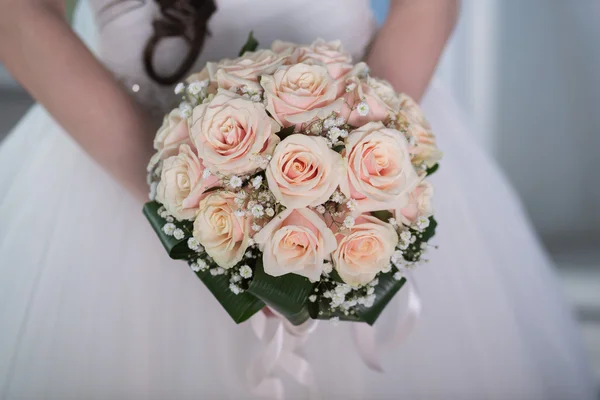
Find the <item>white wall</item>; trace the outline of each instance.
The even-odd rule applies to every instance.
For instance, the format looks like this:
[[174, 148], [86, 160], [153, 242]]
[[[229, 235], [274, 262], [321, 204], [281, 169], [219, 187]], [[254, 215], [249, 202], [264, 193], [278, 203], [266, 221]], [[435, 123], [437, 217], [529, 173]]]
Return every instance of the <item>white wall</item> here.
[[570, 237], [592, 231], [600, 232], [600, 177], [595, 171], [596, 160], [600, 160], [600, 32], [600, 1], [593, 0], [463, 0], [463, 8], [458, 28], [440, 68], [440, 74], [453, 88], [459, 101], [473, 117], [477, 131], [475, 136], [497, 159], [521, 195], [536, 227], [543, 236], [554, 238], [559, 236]]

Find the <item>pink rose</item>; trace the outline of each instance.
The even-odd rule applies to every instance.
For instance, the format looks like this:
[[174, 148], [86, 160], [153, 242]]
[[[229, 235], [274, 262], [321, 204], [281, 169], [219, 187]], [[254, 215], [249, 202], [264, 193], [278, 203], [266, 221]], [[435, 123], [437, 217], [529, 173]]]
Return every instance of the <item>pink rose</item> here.
[[188, 144], [182, 144], [177, 155], [169, 157], [163, 162], [160, 180], [157, 187], [156, 200], [164, 205], [167, 211], [176, 218], [182, 220], [182, 219], [189, 220], [193, 219], [198, 209], [198, 205], [201, 198], [205, 191], [211, 187], [219, 184], [218, 179], [214, 176], [203, 178], [204, 167], [201, 161]]
[[227, 269], [232, 267], [242, 260], [248, 246], [250, 227], [250, 220], [245, 216], [238, 216], [234, 213], [238, 208], [235, 203], [236, 193], [222, 190], [218, 190], [209, 193], [200, 203], [198, 213], [194, 222], [193, 236], [202, 244], [206, 251], [220, 267]]
[[293, 134], [285, 139], [276, 147], [271, 160], [266, 170], [266, 175], [269, 188], [277, 200], [288, 208], [300, 208], [310, 206], [316, 206], [328, 200], [338, 186], [343, 176], [343, 162], [340, 155], [328, 147], [324, 138], [297, 134]]
[[337, 249], [331, 254], [334, 267], [344, 282], [350, 285], [355, 286], [367, 284], [374, 279], [376, 275], [390, 264], [390, 259], [398, 241], [398, 236], [393, 226], [367, 214], [358, 217], [352, 227], [341, 230], [336, 233]]
[[397, 115], [397, 123], [400, 129], [404, 131], [409, 139], [409, 150], [413, 158], [413, 164], [423, 163], [428, 167], [433, 166], [442, 158], [443, 154], [437, 146], [434, 134], [419, 105], [411, 98], [405, 94], [401, 94], [399, 98], [400, 102], [400, 110]]
[[[400, 108], [400, 101], [394, 89], [388, 82], [370, 77], [360, 78], [356, 73], [351, 73], [349, 78], [345, 81], [346, 88], [350, 89], [344, 96], [345, 101], [342, 115], [347, 120], [350, 125], [359, 127], [369, 122], [378, 121], [384, 122], [396, 115]], [[367, 104], [366, 112], [358, 107], [359, 103]], [[355, 71], [366, 67], [366, 65], [361, 66], [362, 63], [357, 65]]]
[[433, 215], [433, 209], [431, 200], [434, 192], [433, 186], [427, 181], [422, 180], [411, 193], [410, 195], [408, 204], [404, 207], [395, 210], [395, 215], [397, 219], [406, 225], [409, 226], [413, 225], [419, 217], [429, 217]]
[[339, 112], [342, 106], [343, 99], [337, 99], [338, 85], [330, 75], [325, 67], [314, 65], [301, 64], [282, 66], [272, 75], [261, 76], [261, 84], [264, 89], [267, 102], [267, 109], [278, 122], [285, 127], [307, 123], [316, 118], [324, 119], [333, 112]]
[[219, 89], [218, 93], [210, 102], [202, 104], [194, 108], [190, 128], [191, 136], [205, 165], [213, 172], [227, 175], [251, 173], [259, 167], [260, 163], [259, 157], [271, 154], [275, 145], [280, 141], [275, 133], [280, 130], [280, 126], [267, 114], [263, 105], [243, 98], [231, 92]]
[[272, 74], [285, 60], [285, 54], [277, 54], [270, 50], [257, 50], [257, 51], [244, 53], [241, 57], [232, 60], [226, 59], [217, 63], [207, 63], [207, 70], [211, 80], [217, 81], [220, 88], [226, 89], [247, 87], [248, 91], [256, 93], [261, 90], [260, 86], [258, 82], [258, 77], [262, 75]]
[[150, 169], [160, 161], [177, 154], [179, 150], [179, 146], [182, 144], [193, 146], [189, 133], [188, 124], [188, 119], [182, 118], [179, 109], [174, 109], [164, 117], [162, 125], [158, 130], [155, 136], [154, 143], [154, 147], [157, 151], [150, 161], [149, 168]]
[[298, 46], [292, 43], [279, 41], [275, 41], [272, 45], [272, 51], [283, 53], [287, 51], [291, 51], [288, 63], [294, 64], [299, 63], [322, 65], [326, 67], [330, 75], [336, 80], [341, 78], [353, 69], [352, 58], [350, 54], [344, 51], [341, 42], [338, 40], [327, 42], [322, 39], [317, 39], [312, 44], [304, 46]]
[[361, 212], [393, 209], [406, 206], [410, 193], [419, 182], [419, 178], [411, 162], [406, 139], [398, 130], [386, 128], [381, 122], [371, 122], [350, 133], [346, 142], [345, 157], [347, 161], [347, 179], [342, 180], [340, 188], [345, 196], [355, 199], [357, 203], [357, 210]]
[[274, 276], [280, 276], [291, 273], [307, 277], [312, 281], [317, 281], [322, 273], [324, 260], [337, 248], [335, 236], [318, 214], [309, 209], [287, 209], [275, 217], [256, 234], [254, 238], [263, 253], [263, 259], [264, 269], [267, 274]]

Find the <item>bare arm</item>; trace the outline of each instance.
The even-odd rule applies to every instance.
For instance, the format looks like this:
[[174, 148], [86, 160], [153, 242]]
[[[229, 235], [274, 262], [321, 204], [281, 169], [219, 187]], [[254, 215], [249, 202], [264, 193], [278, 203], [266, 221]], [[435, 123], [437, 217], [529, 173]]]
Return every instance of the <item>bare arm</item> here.
[[116, 178], [140, 200], [147, 199], [147, 187], [145, 181], [145, 167], [152, 153], [151, 131], [143, 114], [116, 80], [95, 58], [69, 27], [64, 17], [64, 0], [0, 0], [0, 60], [17, 80], [46, 108], [87, 153]]
[[447, 40], [451, 33], [456, 20], [458, 9], [458, 0], [391, 0], [387, 19], [376, 37], [367, 56], [366, 60], [371, 69], [374, 76], [378, 76], [387, 80], [398, 90], [408, 94], [416, 100], [420, 100], [434, 72], [436, 65]]

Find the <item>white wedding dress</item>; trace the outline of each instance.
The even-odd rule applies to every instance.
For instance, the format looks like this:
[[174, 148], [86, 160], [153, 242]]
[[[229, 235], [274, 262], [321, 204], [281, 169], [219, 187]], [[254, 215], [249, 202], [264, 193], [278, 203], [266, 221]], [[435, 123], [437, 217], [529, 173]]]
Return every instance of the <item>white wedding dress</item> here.
[[[35, 105], [0, 147], [0, 399], [251, 399], [244, 371], [263, 348], [247, 323], [237, 326], [184, 262], [170, 261], [135, 201], [75, 144], [43, 108]], [[440, 225], [434, 241], [440, 247], [428, 255], [431, 261], [414, 272], [423, 302], [422, 316], [406, 342], [383, 356], [384, 373], [373, 372], [362, 363], [351, 340], [349, 324], [321, 323], [305, 345], [305, 355], [314, 368], [319, 390], [323, 399], [593, 399], [594, 384], [575, 324], [549, 260], [538, 242], [512, 189], [490, 159], [475, 144], [451, 98], [434, 81], [423, 104], [445, 156], [434, 179], [436, 215]], [[209, 60], [235, 56], [251, 29], [264, 46], [277, 39], [308, 43], [317, 37], [341, 39], [347, 49], [359, 58], [374, 34], [375, 26], [368, 0], [221, 0], [210, 24], [212, 34], [197, 65]], [[155, 95], [164, 91], [145, 78], [141, 55], [157, 5], [152, 1], [93, 0], [79, 9], [77, 27], [100, 58], [129, 87], [137, 83], [148, 107], [162, 108]], [[165, 68], [180, 55], [176, 44], [168, 43], [158, 50], [157, 63]], [[286, 398], [307, 398], [307, 389], [284, 375]], [[378, 324], [383, 325], [407, 299], [402, 291]], [[95, 12], [96, 28], [91, 27], [89, 13]]]

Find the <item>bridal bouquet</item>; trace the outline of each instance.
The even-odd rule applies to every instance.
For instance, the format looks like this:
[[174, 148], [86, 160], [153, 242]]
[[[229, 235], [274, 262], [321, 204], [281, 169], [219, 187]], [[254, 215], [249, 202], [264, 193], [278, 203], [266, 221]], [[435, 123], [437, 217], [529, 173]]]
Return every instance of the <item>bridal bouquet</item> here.
[[153, 142], [157, 151], [148, 166], [151, 200], [143, 210], [172, 259], [184, 259], [236, 322], [243, 322], [267, 305], [296, 325], [310, 318], [359, 321], [372, 324], [405, 281], [404, 273], [419, 262], [436, 227], [431, 206], [433, 187], [425, 178], [436, 170], [441, 157], [433, 135], [418, 105], [406, 95], [396, 93], [388, 83], [370, 76], [366, 63], [351, 64], [351, 56], [343, 51], [339, 42], [316, 41], [309, 46], [277, 41], [269, 49], [257, 50], [257, 43], [251, 34], [239, 57], [211, 63], [176, 86], [175, 93], [183, 98], [181, 104], [167, 115]]

